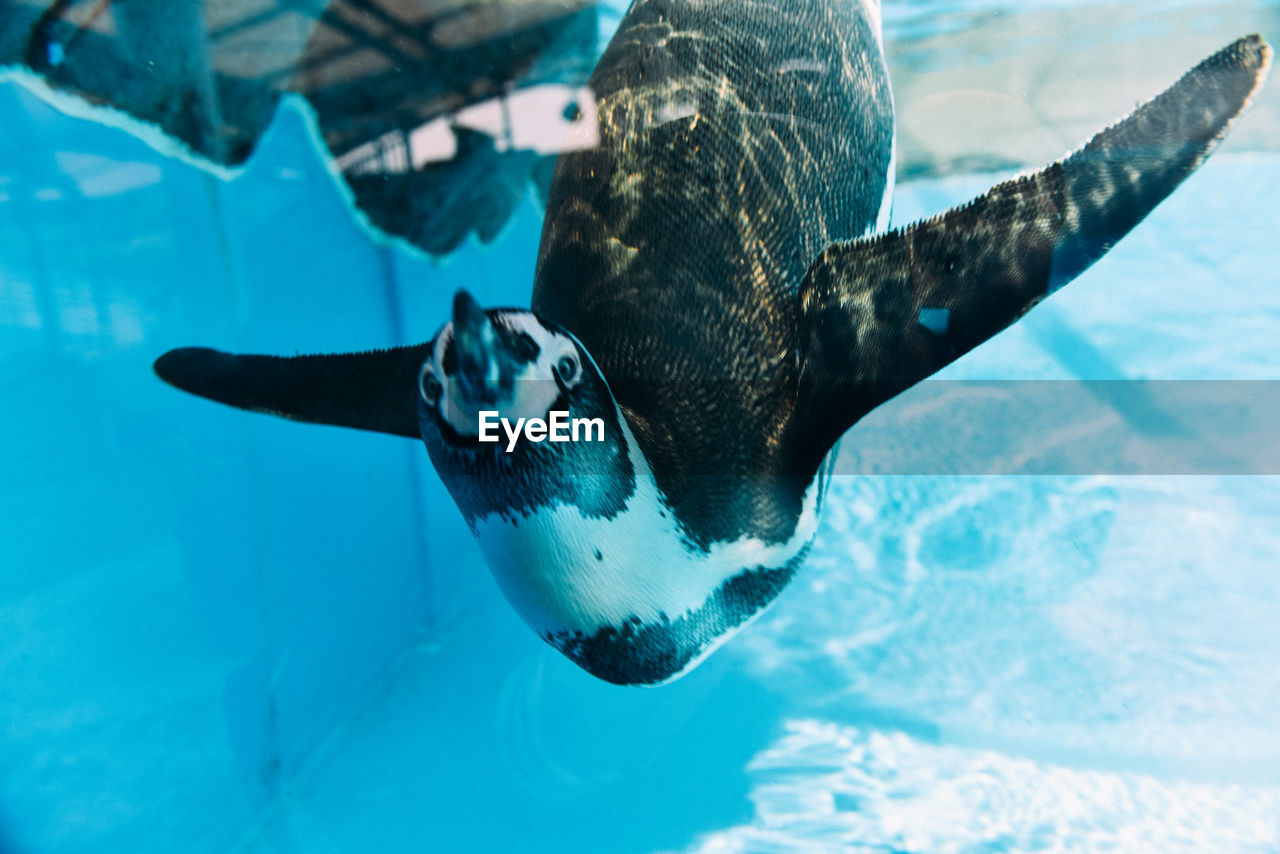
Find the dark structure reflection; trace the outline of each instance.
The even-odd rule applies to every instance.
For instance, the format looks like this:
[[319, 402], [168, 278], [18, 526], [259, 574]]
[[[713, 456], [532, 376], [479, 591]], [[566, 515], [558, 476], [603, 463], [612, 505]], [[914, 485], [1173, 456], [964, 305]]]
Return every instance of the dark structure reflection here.
[[583, 86], [595, 60], [598, 38], [597, 10], [590, 0], [125, 0], [56, 0], [49, 4], [0, 0], [0, 63], [26, 65], [55, 87], [155, 124], [202, 156], [226, 166], [243, 162], [270, 121], [282, 94], [302, 94], [315, 110], [322, 135], [362, 209], [377, 226], [437, 255], [450, 252], [472, 231], [487, 242], [500, 230], [531, 181], [544, 184], [559, 149], [591, 143], [595, 108]]

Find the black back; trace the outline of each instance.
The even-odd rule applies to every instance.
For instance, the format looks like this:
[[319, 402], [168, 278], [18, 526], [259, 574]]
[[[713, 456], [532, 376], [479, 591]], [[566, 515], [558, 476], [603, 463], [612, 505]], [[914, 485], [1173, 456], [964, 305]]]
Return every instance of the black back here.
[[564, 155], [557, 166], [548, 203], [533, 297], [534, 311], [574, 333], [598, 363], [691, 539], [702, 545], [750, 532], [776, 542], [790, 536], [812, 470], [798, 471], [777, 450], [792, 414], [799, 380], [797, 291], [809, 265], [831, 242], [860, 236], [876, 223], [891, 157], [893, 120], [887, 73], [876, 35], [857, 2], [830, 0], [773, 3], [640, 1], [629, 12], [589, 81], [599, 103], [599, 147]]

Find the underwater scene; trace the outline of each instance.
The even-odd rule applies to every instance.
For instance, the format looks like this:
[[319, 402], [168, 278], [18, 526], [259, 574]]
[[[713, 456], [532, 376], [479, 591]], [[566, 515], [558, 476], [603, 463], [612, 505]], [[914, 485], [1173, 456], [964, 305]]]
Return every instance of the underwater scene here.
[[123, 852], [1224, 852], [1280, 852], [1280, 89], [1266, 74], [1280, 33], [1280, 0], [615, 0], [0, 0], [0, 854]]

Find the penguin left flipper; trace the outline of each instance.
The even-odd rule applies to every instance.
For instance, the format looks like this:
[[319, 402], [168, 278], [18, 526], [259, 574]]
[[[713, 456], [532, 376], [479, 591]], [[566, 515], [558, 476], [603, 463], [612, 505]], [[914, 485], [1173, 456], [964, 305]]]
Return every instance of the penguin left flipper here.
[[966, 205], [888, 234], [830, 246], [809, 268], [799, 293], [806, 348], [802, 398], [821, 413], [829, 444], [870, 410], [941, 368], [1011, 324], [1042, 299], [1086, 269], [1138, 223], [1209, 155], [1265, 78], [1271, 60], [1271, 48], [1256, 34], [1235, 41], [1185, 74], [1177, 83], [1061, 161], [1039, 172], [1002, 183]]
[[298, 421], [341, 426], [420, 439], [417, 400], [419, 371], [430, 350], [427, 344], [358, 353], [285, 357], [258, 355], [237, 355], [206, 348], [180, 348], [165, 353], [153, 364], [157, 376], [176, 388], [223, 404]]

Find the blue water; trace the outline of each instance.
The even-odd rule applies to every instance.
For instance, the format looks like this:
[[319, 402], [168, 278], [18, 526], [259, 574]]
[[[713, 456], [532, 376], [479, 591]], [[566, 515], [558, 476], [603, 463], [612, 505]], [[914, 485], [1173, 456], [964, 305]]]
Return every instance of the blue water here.
[[[151, 376], [150, 361], [168, 347], [198, 343], [259, 352], [345, 350], [421, 340], [433, 334], [458, 286], [489, 304], [526, 304], [540, 219], [532, 198], [496, 245], [467, 248], [441, 264], [370, 237], [318, 153], [304, 112], [284, 108], [243, 173], [213, 175], [118, 128], [65, 114], [14, 81], [0, 83], [0, 787], [0, 852], [702, 851], [1046, 851], [1280, 851], [1280, 479], [1272, 477], [891, 477], [838, 479], [811, 560], [773, 609], [686, 679], [659, 690], [624, 690], [595, 681], [541, 643], [507, 607], [419, 446], [392, 438], [249, 416], [170, 391]], [[1279, 153], [1242, 147], [1221, 152], [1095, 268], [1000, 337], [947, 370], [952, 378], [1280, 379]], [[1004, 175], [961, 174], [900, 185], [894, 219], [905, 222], [967, 199]], [[888, 28], [921, 26], [920, 4], [904, 4]], [[939, 21], [1005, 7], [962, 3]]]

